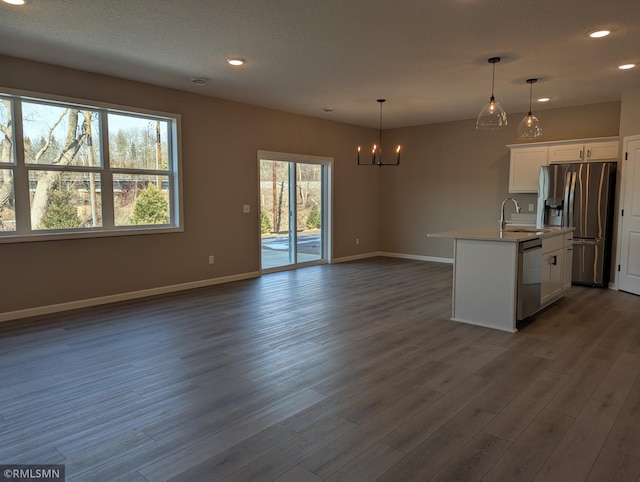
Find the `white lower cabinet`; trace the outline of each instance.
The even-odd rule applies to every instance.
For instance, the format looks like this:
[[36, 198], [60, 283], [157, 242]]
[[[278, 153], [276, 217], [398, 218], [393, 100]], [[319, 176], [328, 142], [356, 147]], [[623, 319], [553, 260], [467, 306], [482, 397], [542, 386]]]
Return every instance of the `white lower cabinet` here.
[[559, 235], [553, 237], [542, 239], [542, 261], [541, 284], [541, 305], [544, 306], [561, 295], [563, 287], [563, 265], [564, 235]]
[[563, 259], [563, 250], [562, 249], [542, 255], [541, 301], [541, 305], [545, 304], [559, 296], [562, 292], [563, 286], [563, 267], [562, 263]]

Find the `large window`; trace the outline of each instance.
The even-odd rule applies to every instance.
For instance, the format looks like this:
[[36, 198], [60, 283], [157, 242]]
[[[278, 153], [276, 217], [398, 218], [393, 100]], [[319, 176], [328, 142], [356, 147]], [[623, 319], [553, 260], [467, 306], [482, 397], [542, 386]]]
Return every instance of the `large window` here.
[[83, 105], [70, 102], [49, 100], [12, 94], [0, 94], [0, 241], [38, 239], [42, 237], [86, 236], [164, 231], [180, 229], [178, 175], [178, 116], [154, 113], [126, 111], [121, 108]]

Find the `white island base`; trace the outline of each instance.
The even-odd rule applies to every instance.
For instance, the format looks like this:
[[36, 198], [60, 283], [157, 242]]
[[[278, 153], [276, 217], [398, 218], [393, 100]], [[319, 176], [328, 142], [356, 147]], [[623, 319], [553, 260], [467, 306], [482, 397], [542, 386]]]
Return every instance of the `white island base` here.
[[571, 247], [574, 228], [564, 228], [520, 229], [500, 231], [496, 226], [432, 234], [428, 235], [434, 237], [452, 238], [454, 242], [454, 265], [452, 315], [452, 320], [496, 329], [509, 332], [517, 332], [517, 319], [519, 243], [541, 238], [542, 263], [538, 277], [540, 285], [540, 309], [547, 306], [559, 298], [571, 285]]
[[478, 240], [456, 239], [454, 243], [454, 283], [452, 309], [452, 320], [512, 332], [516, 332], [516, 311], [518, 242], [501, 242]]

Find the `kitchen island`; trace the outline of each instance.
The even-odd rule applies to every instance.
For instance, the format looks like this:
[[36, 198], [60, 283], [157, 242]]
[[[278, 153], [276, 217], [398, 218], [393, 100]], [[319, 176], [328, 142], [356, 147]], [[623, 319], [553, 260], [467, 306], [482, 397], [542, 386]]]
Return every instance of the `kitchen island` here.
[[[517, 306], [519, 298], [524, 296], [523, 278], [525, 289], [528, 283], [535, 285], [540, 298], [537, 302], [536, 309], [542, 309], [558, 299], [571, 284], [571, 264], [573, 228], [560, 228], [510, 227], [502, 231], [496, 226], [429, 234], [430, 237], [450, 238], [454, 240], [454, 262], [452, 320], [513, 332], [517, 331]], [[522, 247], [534, 240], [540, 240], [541, 249], [538, 265], [522, 265]]]

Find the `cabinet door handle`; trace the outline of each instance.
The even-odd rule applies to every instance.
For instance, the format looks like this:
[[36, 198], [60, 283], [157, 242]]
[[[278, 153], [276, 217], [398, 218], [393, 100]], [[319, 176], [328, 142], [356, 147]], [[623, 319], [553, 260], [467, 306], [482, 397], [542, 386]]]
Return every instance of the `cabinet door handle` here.
[[551, 258], [553, 258], [552, 265], [555, 265], [553, 266], [557, 265], [557, 255], [555, 255]]

